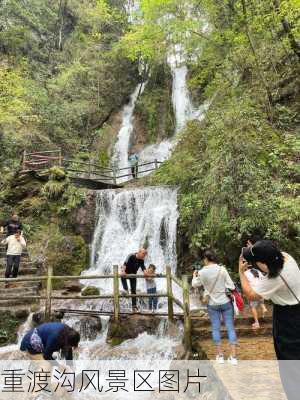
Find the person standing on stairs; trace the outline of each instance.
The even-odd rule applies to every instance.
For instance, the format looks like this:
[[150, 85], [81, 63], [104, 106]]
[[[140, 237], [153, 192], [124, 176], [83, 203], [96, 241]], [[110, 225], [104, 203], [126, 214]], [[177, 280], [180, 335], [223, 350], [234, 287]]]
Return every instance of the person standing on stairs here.
[[16, 213], [12, 213], [11, 218], [4, 223], [1, 227], [1, 233], [3, 233], [5, 227], [7, 230], [7, 236], [9, 236], [13, 235], [18, 231], [22, 231], [23, 227], [21, 222], [20, 221], [18, 216]]
[[131, 171], [133, 179], [136, 179], [138, 174], [138, 164], [139, 158], [138, 154], [134, 153], [128, 157], [128, 159], [131, 169]]
[[[125, 261], [121, 271], [121, 282], [124, 290], [128, 293], [128, 286], [127, 279], [129, 279], [130, 284], [131, 294], [136, 294], [136, 290], [137, 280], [136, 278], [126, 278], [126, 275], [131, 274], [136, 275], [140, 268], [146, 275], [146, 270], [144, 260], [147, 254], [147, 249], [141, 248], [137, 253], [128, 255], [127, 259]], [[132, 308], [134, 312], [138, 312], [136, 297], [132, 297]]]
[[[262, 318], [264, 318], [264, 316], [267, 312], [267, 308], [266, 307], [263, 299], [259, 300], [253, 301], [249, 301], [249, 305], [254, 319], [254, 323], [252, 324], [252, 328], [255, 329], [259, 329], [260, 325], [258, 317], [258, 307], [260, 307], [262, 314]], [[249, 265], [249, 269], [244, 273], [249, 281], [251, 286], [255, 286], [255, 279], [263, 279], [263, 275], [259, 269], [255, 268], [255, 264], [253, 265]], [[253, 235], [249, 237], [248, 237], [246, 241], [246, 247], [251, 247], [257, 242], [263, 239], [259, 236], [257, 235]]]
[[234, 326], [234, 311], [232, 303], [226, 293], [227, 289], [233, 290], [235, 286], [225, 267], [218, 265], [216, 256], [213, 251], [209, 250], [204, 251], [203, 259], [204, 267], [199, 271], [195, 270], [193, 274], [192, 287], [204, 287], [204, 292], [207, 304], [207, 308], [212, 327], [212, 337], [216, 347], [216, 361], [221, 364], [224, 364], [224, 357], [221, 345], [221, 321], [224, 321], [227, 331], [228, 337], [231, 347], [231, 354], [227, 361], [233, 365], [237, 365], [236, 350], [237, 338]]
[[[26, 247], [26, 241], [22, 235], [20, 230], [17, 230], [15, 234], [9, 236], [1, 242], [7, 246], [7, 264], [5, 274], [5, 278], [10, 278], [11, 276], [15, 279], [18, 275], [19, 268], [21, 256], [23, 251]], [[10, 283], [6, 282], [5, 287], [8, 288]]]

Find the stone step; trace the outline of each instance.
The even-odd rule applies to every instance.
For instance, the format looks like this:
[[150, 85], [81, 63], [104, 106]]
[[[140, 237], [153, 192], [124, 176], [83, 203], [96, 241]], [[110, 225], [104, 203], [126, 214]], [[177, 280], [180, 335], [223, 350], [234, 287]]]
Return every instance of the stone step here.
[[[41, 286], [41, 283], [36, 281], [27, 281], [25, 282], [14, 282], [13, 285], [17, 288], [29, 290], [39, 290]], [[0, 290], [5, 289], [4, 287], [4, 283], [0, 283]], [[27, 276], [26, 277], [27, 279]]]
[[[23, 275], [21, 276], [32, 274], [36, 274], [38, 270], [36, 267], [24, 267], [20, 266], [18, 275]], [[6, 267], [4, 267], [0, 265], [0, 276], [4, 276]]]
[[0, 291], [0, 297], [9, 296], [7, 297], [17, 296], [24, 296], [37, 295], [38, 293], [38, 288], [36, 287], [31, 288], [17, 287], [10, 287], [6, 288], [1, 288]]
[[[34, 268], [39, 269], [39, 265], [36, 264], [32, 262], [28, 261], [21, 260], [20, 264], [20, 268]], [[0, 259], [0, 268], [6, 268], [7, 263], [6, 260], [2, 259], [1, 261]]]
[[[211, 324], [209, 318], [201, 318], [203, 319], [198, 318], [200, 319], [191, 319], [193, 329], [194, 328], [203, 328], [210, 327]], [[245, 317], [239, 317], [235, 319], [235, 326], [237, 326], [249, 324], [250, 325], [254, 322], [253, 317], [249, 316]], [[269, 315], [263, 318], [259, 318], [262, 324], [272, 323], [272, 317], [273, 316]]]
[[[7, 256], [6, 251], [5, 249], [4, 251], [0, 251], [0, 259], [6, 259]], [[27, 253], [22, 253], [22, 254], [21, 258], [24, 259], [24, 258], [28, 260], [29, 258], [29, 254]]]
[[[236, 333], [238, 337], [244, 337], [249, 336], [253, 337], [258, 336], [256, 337], [267, 336], [272, 336], [272, 324], [264, 324], [266, 325], [261, 325], [260, 329], [254, 330], [252, 329], [251, 325], [241, 326], [236, 326], [235, 329]], [[194, 338], [202, 339], [206, 339], [211, 338], [212, 334], [212, 329], [210, 328], [204, 328], [206, 329], [200, 328], [193, 328], [192, 330], [192, 334]], [[222, 338], [227, 338], [227, 333], [226, 329], [223, 325], [221, 329], [221, 334]]]
[[38, 301], [38, 299], [19, 299], [15, 298], [15, 299], [4, 300], [0, 300], [0, 309], [4, 308], [8, 308], [11, 309], [11, 306], [20, 305], [37, 303]]

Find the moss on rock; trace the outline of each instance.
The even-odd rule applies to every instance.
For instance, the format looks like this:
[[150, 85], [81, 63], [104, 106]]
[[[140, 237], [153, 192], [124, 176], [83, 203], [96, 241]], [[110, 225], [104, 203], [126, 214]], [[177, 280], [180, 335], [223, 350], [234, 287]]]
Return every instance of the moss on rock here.
[[17, 341], [17, 335], [18, 329], [23, 322], [25, 322], [26, 318], [27, 318], [27, 314], [14, 314], [14, 315], [6, 311], [2, 313], [1, 312], [0, 327], [0, 346], [3, 346], [14, 343]]
[[93, 286], [89, 286], [85, 288], [84, 288], [81, 293], [82, 296], [96, 296], [100, 295], [100, 291], [97, 287]]

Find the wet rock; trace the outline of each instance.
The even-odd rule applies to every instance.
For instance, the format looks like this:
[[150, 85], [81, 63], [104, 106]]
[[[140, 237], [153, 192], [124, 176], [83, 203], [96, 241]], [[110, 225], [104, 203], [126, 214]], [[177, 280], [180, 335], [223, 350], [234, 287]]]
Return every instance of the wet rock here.
[[87, 243], [91, 243], [93, 236], [95, 224], [95, 220], [96, 198], [95, 191], [92, 190], [87, 193], [84, 204], [80, 207], [75, 210], [73, 215], [74, 227], [76, 233], [82, 236]]
[[72, 327], [79, 332], [81, 336], [81, 340], [95, 340], [99, 332], [101, 332], [102, 326], [101, 320], [99, 317], [93, 316], [79, 316], [76, 320], [76, 321], [72, 323]]
[[66, 281], [64, 284], [64, 293], [68, 294], [73, 292], [74, 293], [80, 293], [81, 291], [84, 287], [79, 281]]
[[156, 317], [149, 317], [137, 315], [130, 316], [122, 316], [117, 324], [112, 317], [110, 319], [108, 329], [107, 338], [107, 342], [116, 345], [121, 343], [126, 340], [136, 338], [140, 334], [144, 332], [151, 334], [155, 334], [160, 323], [161, 319]]
[[[32, 316], [32, 322], [34, 326], [36, 326], [49, 321], [46, 321], [44, 312], [40, 311], [39, 312], [35, 312]], [[64, 313], [59, 311], [58, 311], [56, 312], [55, 312], [51, 315], [50, 322], [60, 322], [63, 317], [64, 317]]]
[[88, 286], [83, 289], [81, 294], [83, 295], [81, 296], [99, 296], [100, 294], [100, 290], [96, 287], [92, 286]]

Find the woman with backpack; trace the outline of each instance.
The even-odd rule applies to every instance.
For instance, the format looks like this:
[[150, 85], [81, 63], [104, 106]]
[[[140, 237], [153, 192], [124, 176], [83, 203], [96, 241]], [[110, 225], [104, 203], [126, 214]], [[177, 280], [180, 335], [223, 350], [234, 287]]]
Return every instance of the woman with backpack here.
[[233, 365], [237, 365], [236, 350], [237, 338], [234, 326], [234, 311], [232, 302], [227, 293], [228, 290], [234, 290], [235, 286], [226, 268], [218, 264], [216, 256], [213, 251], [209, 250], [204, 251], [203, 259], [204, 267], [199, 271], [194, 271], [192, 283], [192, 287], [204, 287], [203, 303], [207, 304], [208, 313], [212, 327], [212, 337], [216, 347], [216, 359], [218, 363], [223, 364], [224, 362], [224, 357], [221, 342], [221, 321], [223, 318], [227, 331], [228, 337], [231, 347], [231, 354], [227, 361]]
[[33, 360], [48, 360], [58, 365], [53, 356], [53, 352], [60, 352], [65, 359], [71, 361], [73, 360], [73, 349], [78, 347], [80, 340], [80, 335], [77, 331], [65, 324], [60, 322], [49, 322], [40, 325], [26, 333], [21, 342], [20, 350], [28, 353], [29, 357]]

